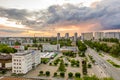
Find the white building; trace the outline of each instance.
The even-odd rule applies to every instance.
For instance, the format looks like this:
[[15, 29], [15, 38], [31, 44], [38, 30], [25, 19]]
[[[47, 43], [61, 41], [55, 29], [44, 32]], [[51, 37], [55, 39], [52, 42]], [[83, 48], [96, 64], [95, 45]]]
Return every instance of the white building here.
[[21, 74], [25, 74], [33, 68], [37, 66], [39, 63], [40, 65], [41, 60], [40, 62], [40, 51], [26, 51], [24, 52], [16, 53], [12, 55], [12, 73]]
[[57, 53], [53, 52], [41, 52], [40, 54], [40, 58], [51, 58]]
[[120, 39], [120, 32], [106, 32], [105, 34], [105, 38], [115, 38]]
[[104, 37], [104, 32], [95, 32], [94, 37], [95, 40], [103, 39]]
[[60, 44], [53, 45], [49, 44], [45, 44], [41, 47], [43, 48], [43, 52], [46, 51], [59, 51], [60, 47]]
[[84, 40], [93, 40], [93, 32], [90, 32], [86, 33], [81, 33], [81, 39]]

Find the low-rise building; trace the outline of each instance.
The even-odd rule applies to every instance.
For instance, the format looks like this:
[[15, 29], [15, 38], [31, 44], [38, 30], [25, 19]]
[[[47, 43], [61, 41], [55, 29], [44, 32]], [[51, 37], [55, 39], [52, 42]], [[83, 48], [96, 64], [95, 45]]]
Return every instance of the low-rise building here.
[[1, 53], [0, 56], [0, 69], [11, 69], [12, 67], [12, 56], [9, 54], [5, 54]]
[[44, 51], [48, 52], [47, 51], [53, 52], [54, 51], [59, 51], [60, 47], [60, 44], [53, 45], [49, 44], [44, 44], [43, 46], [42, 44], [42, 49], [43, 53]]
[[40, 64], [41, 60], [40, 57], [40, 51], [29, 50], [29, 51], [22, 52], [16, 53], [12, 55], [12, 73], [21, 74], [25, 74], [29, 71], [34, 68], [39, 64]]
[[74, 46], [64, 46], [60, 48], [60, 51], [63, 52], [69, 52], [67, 51], [77, 52], [78, 50], [78, 48]]

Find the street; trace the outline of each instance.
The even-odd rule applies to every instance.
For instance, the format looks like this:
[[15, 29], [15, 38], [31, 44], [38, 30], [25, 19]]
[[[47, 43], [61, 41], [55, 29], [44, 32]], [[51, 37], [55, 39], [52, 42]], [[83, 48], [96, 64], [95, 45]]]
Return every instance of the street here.
[[[104, 75], [108, 75], [114, 79], [115, 80], [120, 80], [120, 70], [119, 70], [115, 68], [106, 61], [101, 57], [100, 57], [96, 51], [88, 47], [87, 52], [89, 55], [93, 56], [94, 59], [97, 66], [98, 66], [102, 69], [101, 74], [101, 76], [104, 72]], [[100, 76], [100, 69], [97, 69], [96, 73], [97, 72], [98, 72]]]

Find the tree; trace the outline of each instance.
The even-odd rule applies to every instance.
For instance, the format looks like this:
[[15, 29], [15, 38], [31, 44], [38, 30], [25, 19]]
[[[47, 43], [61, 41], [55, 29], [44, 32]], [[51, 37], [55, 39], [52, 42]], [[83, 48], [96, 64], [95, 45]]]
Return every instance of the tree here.
[[43, 74], [43, 71], [38, 72], [41, 74]]
[[54, 74], [54, 77], [58, 76], [57, 75], [56, 71]]
[[93, 67], [92, 66], [89, 62], [88, 67], [89, 68]]
[[50, 76], [50, 72], [48, 71], [46, 71], [46, 76]]
[[81, 74], [78, 72], [76, 72], [75, 75], [75, 77], [80, 78]]
[[69, 72], [68, 75], [69, 78], [72, 78], [73, 77], [73, 73], [71, 72]]
[[20, 45], [22, 44], [18, 41], [16, 41], [14, 45]]
[[64, 61], [62, 59], [59, 67], [58, 70], [62, 72], [63, 72], [67, 69], [65, 69]]

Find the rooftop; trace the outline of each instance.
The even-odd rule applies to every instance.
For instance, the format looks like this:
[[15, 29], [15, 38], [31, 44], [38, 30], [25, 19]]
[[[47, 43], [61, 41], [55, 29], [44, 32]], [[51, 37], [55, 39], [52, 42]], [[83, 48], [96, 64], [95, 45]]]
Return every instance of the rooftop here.
[[5, 55], [1, 54], [0, 53], [0, 58], [1, 60], [12, 59], [12, 56], [8, 54]]

